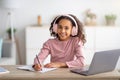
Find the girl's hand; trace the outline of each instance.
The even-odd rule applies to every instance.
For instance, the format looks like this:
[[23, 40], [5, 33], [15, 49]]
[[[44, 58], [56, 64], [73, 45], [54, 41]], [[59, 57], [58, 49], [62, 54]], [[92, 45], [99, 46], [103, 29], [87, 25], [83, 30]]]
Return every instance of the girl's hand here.
[[54, 68], [52, 67], [57, 68], [63, 68], [67, 67], [66, 63], [58, 62], [51, 62], [53, 63], [49, 63], [44, 66], [44, 67], [49, 68]]
[[39, 71], [42, 70], [42, 66], [38, 64], [35, 64], [31, 67], [33, 67], [35, 71]]

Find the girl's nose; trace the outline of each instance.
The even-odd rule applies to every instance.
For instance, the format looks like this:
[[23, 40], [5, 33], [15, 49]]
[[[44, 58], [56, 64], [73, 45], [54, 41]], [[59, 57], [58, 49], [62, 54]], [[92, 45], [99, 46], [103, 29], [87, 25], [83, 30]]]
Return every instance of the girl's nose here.
[[61, 32], [64, 33], [65, 31], [65, 29], [62, 29]]

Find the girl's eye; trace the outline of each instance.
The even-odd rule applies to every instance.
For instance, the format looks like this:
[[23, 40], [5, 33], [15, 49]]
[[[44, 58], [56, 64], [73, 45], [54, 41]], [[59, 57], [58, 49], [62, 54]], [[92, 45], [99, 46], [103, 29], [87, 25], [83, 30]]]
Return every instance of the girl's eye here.
[[68, 30], [70, 28], [66, 26], [64, 27], [63, 27], [59, 25], [58, 24], [58, 29], [63, 29]]
[[58, 27], [59, 29], [63, 29], [62, 28], [59, 24]]

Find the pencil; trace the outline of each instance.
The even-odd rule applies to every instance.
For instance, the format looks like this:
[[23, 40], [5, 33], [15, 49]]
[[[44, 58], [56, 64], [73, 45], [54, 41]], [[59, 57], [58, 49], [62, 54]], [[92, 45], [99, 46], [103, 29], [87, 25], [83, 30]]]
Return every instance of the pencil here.
[[41, 65], [42, 66], [39, 59], [37, 55], [36, 56], [37, 60], [40, 66]]

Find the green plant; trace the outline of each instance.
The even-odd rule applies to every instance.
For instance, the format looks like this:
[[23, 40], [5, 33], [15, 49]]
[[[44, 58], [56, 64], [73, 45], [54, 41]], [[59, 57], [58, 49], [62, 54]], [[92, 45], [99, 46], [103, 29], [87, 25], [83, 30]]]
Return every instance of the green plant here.
[[114, 14], [108, 14], [104, 16], [106, 17], [105, 18], [108, 20], [116, 20], [117, 16]]
[[[6, 31], [8, 35], [9, 39], [11, 39], [11, 28], [8, 28]], [[13, 28], [13, 32], [15, 33], [17, 31], [16, 28]]]
[[92, 10], [88, 9], [85, 11], [85, 13], [86, 17], [91, 18], [91, 19], [96, 18], [96, 14], [90, 11]]
[[[5, 31], [9, 34], [11, 34], [11, 28], [9, 28]], [[16, 32], [16, 28], [13, 28], [13, 32], [15, 33]]]

